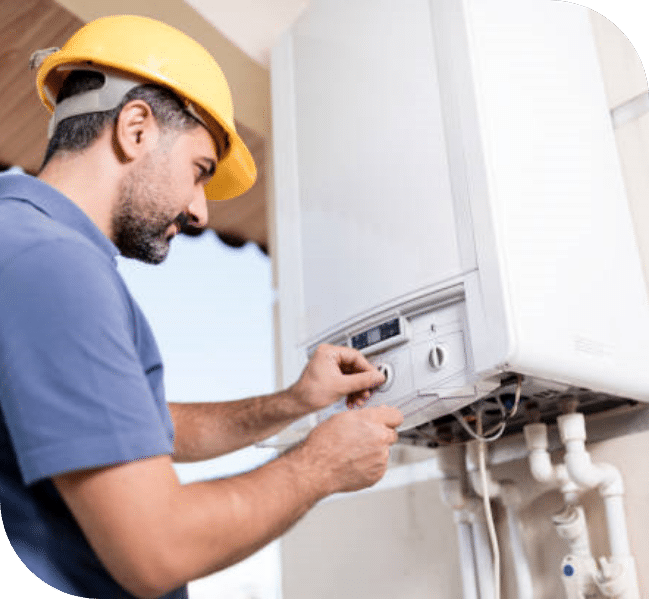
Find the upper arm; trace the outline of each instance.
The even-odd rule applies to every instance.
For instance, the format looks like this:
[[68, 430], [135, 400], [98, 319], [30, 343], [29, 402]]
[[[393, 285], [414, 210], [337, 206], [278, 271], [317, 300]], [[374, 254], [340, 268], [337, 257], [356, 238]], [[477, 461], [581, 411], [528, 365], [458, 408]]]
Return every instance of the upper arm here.
[[24, 480], [27, 484], [59, 473], [170, 452], [171, 443], [136, 350], [127, 306], [105, 257], [80, 243], [59, 240], [24, 250], [0, 268], [0, 349], [3, 359], [0, 365], [0, 383], [3, 389], [2, 408], [16, 451]]

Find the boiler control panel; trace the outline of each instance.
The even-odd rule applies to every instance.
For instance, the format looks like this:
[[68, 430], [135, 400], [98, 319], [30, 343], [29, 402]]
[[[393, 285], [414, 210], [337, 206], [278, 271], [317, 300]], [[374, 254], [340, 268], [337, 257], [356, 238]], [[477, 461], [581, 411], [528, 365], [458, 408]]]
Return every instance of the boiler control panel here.
[[[341, 336], [326, 341], [336, 344], [346, 344], [361, 351], [386, 377], [385, 383], [374, 391], [367, 405], [393, 405], [404, 413], [404, 422], [398, 430], [405, 430], [457, 410], [478, 398], [469, 358], [466, 335], [466, 320], [463, 300], [443, 305], [414, 310], [410, 313], [398, 313], [386, 314], [384, 318], [352, 329]], [[317, 413], [316, 419], [319, 423], [333, 414], [348, 409], [344, 399], [337, 403]]]

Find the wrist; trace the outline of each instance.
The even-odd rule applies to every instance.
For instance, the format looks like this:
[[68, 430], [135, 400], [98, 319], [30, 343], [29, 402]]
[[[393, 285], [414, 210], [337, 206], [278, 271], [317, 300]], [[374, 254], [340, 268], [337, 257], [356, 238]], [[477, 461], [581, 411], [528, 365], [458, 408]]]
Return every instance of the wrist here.
[[325, 456], [307, 439], [287, 451], [282, 457], [290, 466], [298, 483], [304, 486], [308, 494], [312, 496], [314, 503], [336, 492], [334, 482]]
[[286, 406], [287, 406], [286, 410], [294, 419], [298, 419], [302, 417], [306, 416], [314, 411], [313, 407], [309, 402], [306, 394], [302, 389], [299, 381], [297, 381], [282, 392]]

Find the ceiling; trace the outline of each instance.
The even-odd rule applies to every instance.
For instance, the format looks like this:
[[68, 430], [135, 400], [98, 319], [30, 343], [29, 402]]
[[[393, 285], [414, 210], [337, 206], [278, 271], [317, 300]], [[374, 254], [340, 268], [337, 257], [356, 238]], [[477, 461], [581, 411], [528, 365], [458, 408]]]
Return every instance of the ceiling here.
[[258, 168], [258, 181], [249, 192], [233, 200], [209, 203], [209, 224], [226, 242], [236, 246], [251, 240], [264, 249], [268, 249], [266, 148], [270, 133], [269, 77], [267, 72], [270, 49], [279, 35], [296, 19], [307, 4], [306, 0], [276, 0], [272, 2], [217, 0], [168, 0], [162, 5], [154, 0], [59, 0], [1, 0], [0, 5], [0, 38], [3, 42], [0, 52], [0, 164], [18, 165], [33, 173], [38, 171], [46, 143], [47, 113], [38, 100], [34, 85], [34, 73], [27, 68], [29, 56], [36, 49], [62, 45], [69, 36], [85, 22], [102, 15], [130, 12], [159, 18], [184, 30], [205, 45], [215, 56], [227, 74], [233, 93], [237, 117], [237, 128], [252, 153]]
[[263, 66], [269, 67], [270, 51], [278, 37], [296, 20], [308, 4], [308, 0], [238, 0], [234, 2], [230, 0], [185, 0], [217, 29], [252, 58]]
[[46, 140], [47, 113], [38, 99], [34, 84], [34, 77], [27, 67], [29, 57], [34, 49], [61, 45], [82, 23], [79, 19], [61, 8], [53, 2], [34, 0], [3, 0], [0, 4], [0, 38], [3, 42], [0, 54], [0, 159], [4, 164], [19, 165], [32, 172], [38, 171]]

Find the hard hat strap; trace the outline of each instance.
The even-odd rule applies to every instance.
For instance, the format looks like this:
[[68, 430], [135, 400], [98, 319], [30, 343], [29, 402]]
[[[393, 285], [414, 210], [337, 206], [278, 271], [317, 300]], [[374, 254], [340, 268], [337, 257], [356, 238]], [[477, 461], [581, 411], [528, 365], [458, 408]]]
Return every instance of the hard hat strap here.
[[[127, 93], [138, 86], [143, 85], [145, 81], [126, 77], [94, 68], [85, 66], [81, 69], [101, 73], [104, 77], [104, 81], [101, 87], [77, 94], [67, 98], [56, 104], [55, 109], [48, 126], [48, 140], [52, 137], [59, 123], [67, 118], [79, 115], [112, 110], [118, 107]], [[193, 106], [190, 104], [185, 106], [185, 110], [197, 121], [209, 130], [205, 122], [198, 114]], [[58, 70], [76, 70], [80, 67], [62, 66]]]
[[[97, 71], [104, 76], [104, 82], [100, 88], [90, 90], [70, 97], [56, 104], [54, 112], [48, 126], [48, 140], [52, 137], [59, 123], [66, 118], [83, 114], [108, 111], [117, 107], [128, 92], [137, 86], [142, 85], [141, 81], [126, 78], [83, 66], [83, 70]], [[66, 67], [70, 70], [74, 71], [75, 67]], [[59, 71], [65, 69], [65, 67], [59, 67]]]

